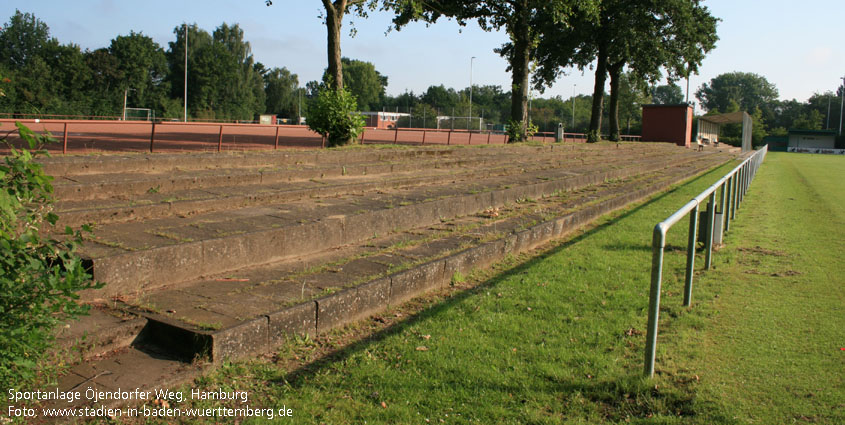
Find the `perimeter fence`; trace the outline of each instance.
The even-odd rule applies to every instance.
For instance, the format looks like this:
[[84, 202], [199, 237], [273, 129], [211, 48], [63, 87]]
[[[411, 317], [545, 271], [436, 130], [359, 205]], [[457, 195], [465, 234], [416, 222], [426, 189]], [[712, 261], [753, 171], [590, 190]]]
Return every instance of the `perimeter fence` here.
[[[230, 122], [143, 120], [116, 120], [109, 117], [75, 117], [78, 119], [56, 118], [38, 118], [22, 119], [0, 118], [0, 135], [7, 136], [14, 146], [23, 146], [22, 140], [16, 137], [15, 122], [20, 122], [39, 133], [48, 133], [59, 140], [60, 144], [45, 147], [53, 153], [128, 152], [223, 151], [268, 150], [283, 148], [324, 148], [327, 140], [304, 125], [266, 124]], [[447, 145], [468, 145], [501, 144], [507, 143], [507, 135], [499, 131], [480, 130], [409, 128], [380, 128], [366, 127], [357, 141], [362, 144]], [[531, 136], [530, 141], [545, 143], [558, 141], [554, 132], [537, 132]], [[563, 133], [559, 141], [573, 143], [586, 142], [586, 135], [579, 133]], [[639, 141], [639, 136], [623, 135], [622, 141]]]

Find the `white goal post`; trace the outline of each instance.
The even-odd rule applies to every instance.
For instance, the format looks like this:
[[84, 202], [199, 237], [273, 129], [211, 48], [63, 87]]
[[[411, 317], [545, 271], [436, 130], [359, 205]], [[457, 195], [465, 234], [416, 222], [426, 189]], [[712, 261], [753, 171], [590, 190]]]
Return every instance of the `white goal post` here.
[[149, 121], [155, 120], [155, 115], [154, 110], [147, 108], [130, 108], [128, 107], [124, 109], [124, 120]]

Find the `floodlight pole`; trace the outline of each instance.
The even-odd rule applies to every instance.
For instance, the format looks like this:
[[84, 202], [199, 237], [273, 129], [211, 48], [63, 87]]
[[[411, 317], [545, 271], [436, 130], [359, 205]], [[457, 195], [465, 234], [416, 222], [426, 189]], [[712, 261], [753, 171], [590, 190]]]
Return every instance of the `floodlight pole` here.
[[472, 55], [471, 59], [470, 76], [470, 89], [469, 104], [469, 108], [468, 125], [467, 130], [470, 130], [469, 125], [470, 127], [470, 122], [472, 114], [472, 105], [473, 83], [473, 62], [476, 57]]
[[842, 134], [842, 125], [843, 113], [843, 109], [845, 109], [845, 77], [842, 78], [843, 81], [842, 92], [841, 99], [842, 97], [840, 113], [839, 132], [840, 137]]
[[184, 75], [184, 116], [183, 121], [187, 123], [187, 95], [188, 73], [188, 30], [187, 23], [184, 24], [185, 36], [185, 52]]
[[124, 92], [124, 102], [122, 120], [125, 121], [126, 119], [127, 99], [128, 95], [128, 91], [136, 91], [136, 89], [126, 88]]
[[828, 95], [827, 94], [828, 100], [828, 105], [826, 117], [826, 123], [825, 130], [829, 130], [830, 118], [831, 101], [831, 97]]

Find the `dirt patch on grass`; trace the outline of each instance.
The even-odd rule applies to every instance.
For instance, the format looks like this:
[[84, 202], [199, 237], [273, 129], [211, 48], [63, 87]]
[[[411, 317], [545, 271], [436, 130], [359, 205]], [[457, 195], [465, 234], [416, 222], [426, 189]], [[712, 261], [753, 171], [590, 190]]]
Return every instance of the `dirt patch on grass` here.
[[758, 246], [752, 248], [742, 247], [738, 248], [738, 251], [745, 253], [757, 254], [761, 255], [776, 256], [781, 257], [787, 255], [782, 251], [772, 250]]

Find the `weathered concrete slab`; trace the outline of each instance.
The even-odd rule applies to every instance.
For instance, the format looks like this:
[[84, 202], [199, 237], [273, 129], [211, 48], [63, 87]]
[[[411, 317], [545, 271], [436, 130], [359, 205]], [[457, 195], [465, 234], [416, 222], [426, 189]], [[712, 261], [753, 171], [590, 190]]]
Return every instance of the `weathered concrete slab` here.
[[269, 345], [269, 335], [270, 329], [268, 316], [261, 316], [256, 318], [243, 322], [236, 326], [218, 331], [214, 332], [211, 336], [213, 342], [210, 355], [214, 362], [220, 362], [228, 358], [238, 358], [244, 356], [240, 353], [253, 353], [265, 351]]
[[439, 259], [418, 266], [408, 270], [400, 272], [390, 276], [391, 281], [390, 294], [388, 304], [389, 306], [398, 305], [418, 295], [442, 285], [446, 278], [445, 274], [444, 261]]
[[[387, 207], [365, 211], [352, 215], [325, 215], [332, 208], [325, 206], [316, 206], [306, 214], [308, 218], [319, 220], [286, 226], [259, 215], [270, 208], [253, 208], [241, 211], [241, 216], [214, 223], [203, 223], [205, 227], [225, 236], [201, 241], [202, 254], [185, 255], [197, 249], [194, 242], [179, 243], [171, 247], [161, 247], [133, 252], [102, 260], [94, 258], [94, 269], [105, 282], [115, 282], [123, 291], [122, 281], [158, 282], [162, 284], [184, 281], [196, 276], [188, 271], [200, 269], [207, 273], [217, 273], [319, 251], [335, 246], [358, 242], [380, 235], [433, 223], [443, 219], [473, 214], [491, 206], [498, 206], [528, 198], [537, 198], [562, 190], [569, 190], [615, 178], [647, 172], [665, 167], [661, 162], [648, 162], [643, 164], [632, 164], [626, 168], [587, 175], [557, 177], [552, 175], [548, 181], [536, 182], [536, 178], [528, 178], [526, 184], [479, 194], [454, 194], [459, 190], [452, 188], [441, 188], [437, 191], [441, 198], [428, 202], [393, 207], [392, 201], [384, 201]], [[188, 220], [195, 223], [210, 220], [228, 218], [226, 214], [212, 214], [210, 218]], [[122, 262], [134, 265], [131, 269], [105, 270]], [[157, 270], [150, 270], [151, 258], [157, 259]], [[283, 226], [268, 230], [260, 228], [274, 223]], [[162, 257], [183, 258], [182, 263], [167, 260]], [[257, 229], [261, 230], [238, 234], [239, 229]], [[174, 238], [164, 238], [169, 245], [175, 242]], [[186, 267], [186, 263], [199, 264], [196, 268]], [[495, 200], [495, 192], [501, 193], [501, 197]], [[369, 206], [373, 208], [377, 202], [372, 200]], [[299, 213], [308, 210], [299, 208]]]
[[[454, 273], [485, 267], [509, 253], [525, 251], [566, 233], [605, 213], [651, 193], [687, 175], [717, 164], [719, 157], [671, 154], [661, 149], [618, 167], [595, 165], [606, 159], [605, 151], [587, 147], [583, 165], [561, 170], [530, 171], [463, 185], [389, 189], [368, 196], [342, 197], [273, 206], [261, 205], [232, 212], [217, 212], [190, 218], [189, 223], [213, 225], [216, 237], [175, 244], [179, 248], [201, 246], [187, 264], [162, 257], [177, 254], [172, 245], [146, 250], [131, 263], [115, 269], [115, 273], [136, 273], [117, 289], [127, 289], [132, 278], [149, 289], [170, 276], [154, 265], [193, 269], [194, 275], [178, 276], [177, 289], [151, 292], [154, 302], [159, 294], [164, 302], [151, 303], [144, 334], [163, 346], [181, 345], [173, 349], [184, 358], [207, 354], [216, 360], [264, 351], [293, 334], [314, 335], [359, 319], [449, 283]], [[479, 212], [491, 207], [522, 209], [517, 216], [495, 220]], [[632, 182], [630, 187], [608, 181], [646, 174], [656, 175], [654, 182]], [[158, 231], [191, 229], [170, 218], [157, 227]], [[556, 203], [549, 195], [563, 190], [573, 191], [566, 202]], [[187, 239], [207, 233], [174, 233], [170, 236]], [[665, 170], [667, 157], [677, 161], [671, 171]], [[419, 243], [437, 232], [440, 239]], [[596, 191], [575, 191], [593, 184]], [[583, 202], [590, 199], [602, 201], [583, 207]], [[210, 277], [196, 280], [198, 270]], [[393, 164], [379, 169], [382, 173], [397, 166]], [[369, 249], [377, 255], [360, 255]], [[254, 230], [234, 235], [242, 228]], [[388, 276], [372, 279], [398, 269]]]
[[270, 344], [275, 345], [279, 344], [292, 335], [307, 335], [312, 337], [317, 335], [317, 302], [311, 301], [273, 312], [268, 314], [268, 336]]

